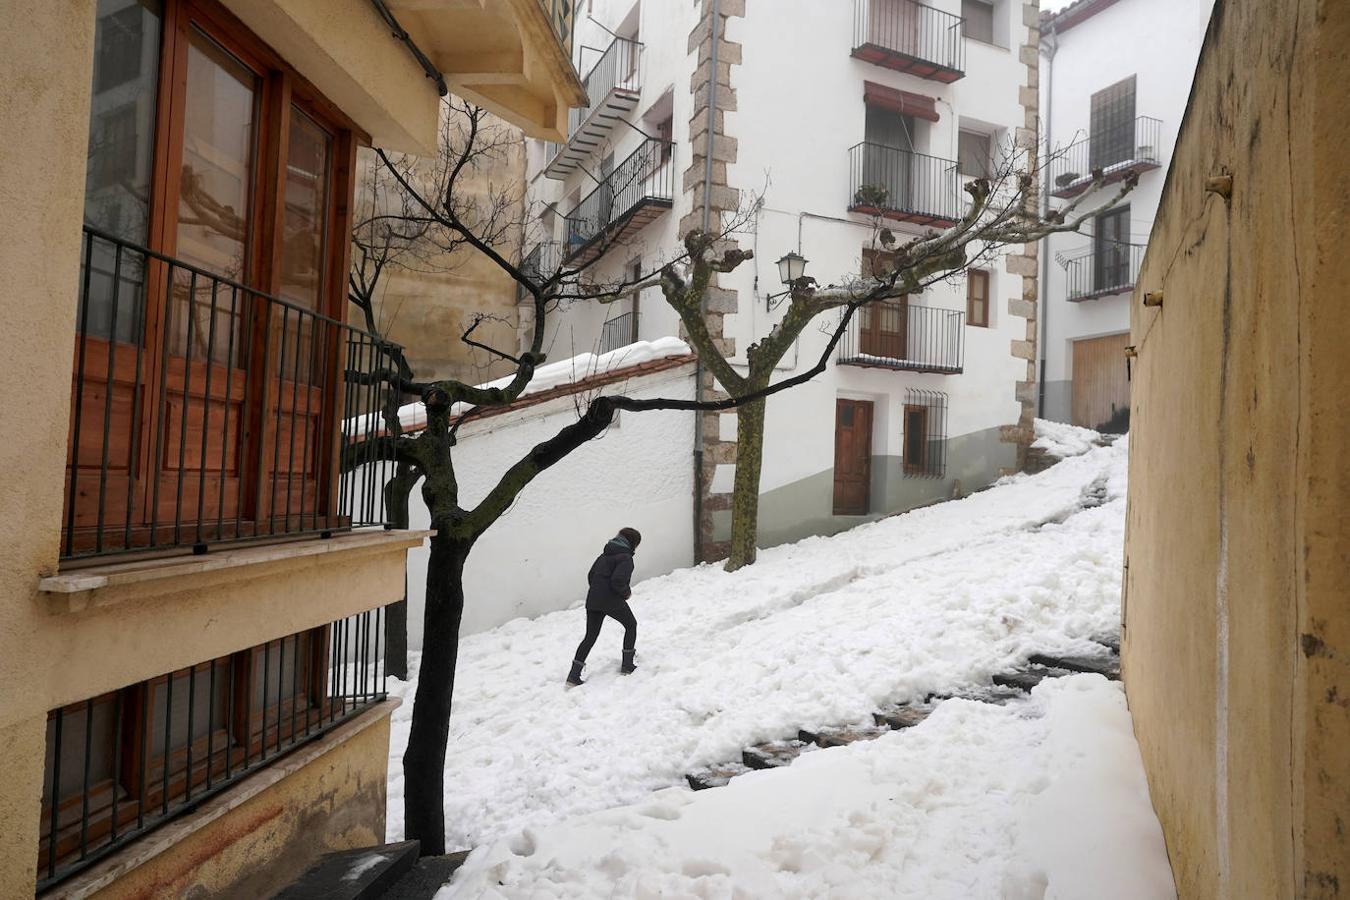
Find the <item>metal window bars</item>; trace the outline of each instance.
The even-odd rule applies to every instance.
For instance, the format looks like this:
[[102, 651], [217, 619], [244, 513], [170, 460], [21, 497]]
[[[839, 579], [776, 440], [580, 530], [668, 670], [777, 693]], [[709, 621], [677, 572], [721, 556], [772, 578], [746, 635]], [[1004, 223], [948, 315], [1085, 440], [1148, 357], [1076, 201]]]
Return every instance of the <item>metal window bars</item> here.
[[850, 187], [849, 211], [944, 227], [956, 222], [965, 210], [957, 162], [865, 140], [849, 149]]
[[[387, 523], [378, 477], [353, 478], [353, 463], [361, 463], [370, 477], [390, 465], [376, 456], [370, 437], [390, 391], [378, 373], [397, 370], [400, 348], [380, 338], [232, 279], [85, 226], [83, 238], [61, 556], [68, 559], [137, 551], [205, 550], [211, 545], [250, 539], [325, 533]], [[350, 422], [365, 422], [370, 434], [354, 433]]]
[[1161, 166], [1162, 121], [1156, 118], [1140, 116], [1119, 125], [1094, 133], [1050, 154], [1047, 175], [1052, 195], [1061, 198], [1071, 197], [1083, 192], [1091, 184], [1093, 170], [1100, 168], [1107, 183], [1118, 180], [1131, 171], [1144, 171]]
[[871, 303], [856, 310], [839, 344], [838, 363], [843, 365], [944, 374], [960, 374], [963, 370], [965, 311], [915, 305], [908, 303]]
[[50, 712], [41, 811], [37, 890], [42, 892], [234, 785], [252, 772], [313, 740], [386, 698], [383, 609], [374, 609], [236, 653], [188, 667]]
[[668, 141], [649, 138], [645, 140], [566, 216], [566, 258], [570, 260], [599, 239], [610, 236], [632, 216], [652, 200], [664, 210], [672, 205], [675, 179], [674, 144]]
[[939, 478], [945, 476], [947, 456], [947, 424], [948, 396], [943, 392], [917, 389], [906, 390], [902, 421], [902, 462], [905, 476]]
[[854, 0], [854, 31], [852, 55], [867, 62], [945, 83], [951, 83], [963, 77], [965, 68], [965, 43], [961, 17], [912, 0]]

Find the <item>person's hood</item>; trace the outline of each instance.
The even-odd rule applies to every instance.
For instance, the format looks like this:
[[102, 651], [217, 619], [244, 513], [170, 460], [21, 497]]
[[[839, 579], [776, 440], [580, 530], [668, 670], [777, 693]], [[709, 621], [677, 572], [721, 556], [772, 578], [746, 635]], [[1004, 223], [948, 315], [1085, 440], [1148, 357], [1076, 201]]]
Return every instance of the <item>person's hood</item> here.
[[622, 537], [616, 536], [607, 542], [603, 550], [603, 555], [632, 555], [634, 551], [627, 541]]

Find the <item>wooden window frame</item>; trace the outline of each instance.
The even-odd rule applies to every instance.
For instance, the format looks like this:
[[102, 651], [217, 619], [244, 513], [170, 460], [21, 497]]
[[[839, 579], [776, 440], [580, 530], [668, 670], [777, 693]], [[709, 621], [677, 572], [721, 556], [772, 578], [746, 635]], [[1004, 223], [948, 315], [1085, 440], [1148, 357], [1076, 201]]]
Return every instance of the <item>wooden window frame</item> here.
[[[242, 651], [190, 666], [61, 709], [64, 717], [85, 716], [90, 703], [113, 703], [115, 729], [112, 744], [89, 750], [111, 755], [113, 776], [58, 798], [62, 825], [57, 838], [57, 867], [80, 851], [81, 820], [88, 819], [83, 838], [95, 847], [112, 832], [115, 793], [117, 830], [121, 834], [136, 827], [138, 819], [161, 815], [166, 803], [171, 810], [183, 802], [190, 777], [193, 793], [204, 790], [209, 773], [212, 783], [218, 783], [259, 760], [293, 746], [302, 729], [311, 729], [333, 715], [335, 703], [329, 692], [328, 669], [331, 625], [295, 633]], [[213, 669], [226, 694], [222, 727], [210, 727], [207, 735], [192, 739], [190, 722], [187, 743], [155, 755], [156, 730], [167, 724], [154, 718], [155, 692], [166, 689], [169, 680], [193, 671], [208, 679]], [[276, 645], [298, 647], [305, 640], [303, 665], [293, 667], [294, 673], [305, 672], [304, 691], [255, 706], [256, 660]], [[52, 803], [41, 804], [38, 874], [48, 871]], [[43, 791], [52, 781], [52, 771], [43, 771]], [[170, 697], [165, 696], [165, 718], [172, 720]]]
[[[216, 0], [163, 0], [160, 16], [157, 93], [150, 135], [152, 154], [146, 247], [169, 257], [177, 257], [187, 96], [188, 49], [192, 31], [198, 31], [255, 76], [256, 100], [248, 218], [251, 226], [238, 281], [261, 294], [280, 297], [284, 233], [287, 150], [293, 107], [312, 119], [331, 139], [320, 286], [313, 313], [344, 322], [358, 145], [370, 145], [369, 137], [350, 118]], [[202, 362], [161, 352], [179, 303], [165, 284], [163, 263], [150, 263], [144, 294], [144, 329], [139, 339], [146, 360], [138, 415], [112, 428], [140, 435], [133, 442], [140, 452], [129, 462], [137, 512], [128, 550], [145, 542], [159, 544], [154, 532], [167, 527], [151, 496], [154, 483], [164, 475], [163, 459], [157, 459], [156, 436], [172, 427], [177, 414], [167, 407], [174, 390], [166, 371]], [[297, 517], [290, 496], [282, 509], [260, 488], [272, 474], [272, 444], [286, 439], [265, 421], [290, 388], [261, 365], [268, 339], [258, 307], [264, 301], [245, 298], [238, 326], [241, 352], [250, 354], [243, 372], [249, 418], [238, 422], [237, 477], [241, 484], [233, 516], [235, 538], [294, 531], [290, 522]], [[308, 473], [314, 480], [313, 511], [305, 512], [305, 488], [302, 482], [299, 520], [318, 520], [324, 529], [344, 526], [337, 518], [340, 361], [336, 333], [317, 355], [322, 375], [310, 374], [310, 384], [326, 387], [316, 405], [306, 398], [304, 428], [318, 422], [312, 456], [317, 462]], [[86, 525], [72, 526], [80, 547], [95, 540]], [[194, 507], [184, 522], [216, 517]], [[68, 448], [68, 466], [79, 466], [72, 448]], [[194, 396], [182, 397], [183, 406], [194, 406]]]
[[[991, 280], [989, 271], [982, 269], [967, 269], [967, 324], [976, 327], [989, 327], [990, 319], [990, 290]], [[983, 305], [982, 315], [977, 317], [975, 313], [975, 305], [977, 301], [982, 301]], [[983, 297], [976, 297], [974, 287], [981, 283], [983, 291]]]

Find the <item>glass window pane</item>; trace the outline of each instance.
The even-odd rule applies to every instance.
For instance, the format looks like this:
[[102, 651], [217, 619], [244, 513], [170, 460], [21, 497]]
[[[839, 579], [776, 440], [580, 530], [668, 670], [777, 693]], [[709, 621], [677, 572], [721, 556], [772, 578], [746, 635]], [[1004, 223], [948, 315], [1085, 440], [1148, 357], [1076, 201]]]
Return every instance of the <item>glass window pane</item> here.
[[327, 245], [329, 171], [332, 151], [330, 135], [307, 115], [293, 107], [290, 126], [286, 169], [284, 231], [281, 271], [281, 295], [312, 310], [321, 310]]
[[[161, 32], [161, 6], [154, 0], [99, 0], [97, 8], [86, 183], [85, 224], [136, 244], [145, 245], [148, 236]], [[140, 253], [125, 253], [114, 263], [115, 245], [102, 239], [93, 241], [87, 310], [79, 310], [85, 334], [124, 341], [138, 340], [141, 328], [144, 295], [145, 259]]]
[[[195, 28], [189, 38], [186, 99], [176, 255], [185, 261], [232, 280], [246, 281], [247, 273], [257, 125], [258, 79], [252, 72]], [[229, 291], [217, 291], [214, 336], [211, 332], [212, 294], [210, 279], [197, 277], [195, 286], [185, 272], [174, 281], [173, 352], [200, 361], [226, 362], [232, 316], [226, 301]], [[236, 356], [242, 342], [235, 340]]]

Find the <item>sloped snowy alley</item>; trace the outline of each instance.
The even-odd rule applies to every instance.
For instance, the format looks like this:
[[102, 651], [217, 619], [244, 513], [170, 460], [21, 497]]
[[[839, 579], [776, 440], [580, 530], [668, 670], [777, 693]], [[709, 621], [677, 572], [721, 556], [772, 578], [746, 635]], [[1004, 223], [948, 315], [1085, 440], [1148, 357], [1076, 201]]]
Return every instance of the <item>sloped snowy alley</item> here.
[[[1038, 423], [1043, 448], [1064, 460], [1041, 474], [1009, 477], [989, 490], [851, 530], [762, 552], [758, 564], [734, 574], [706, 565], [641, 582], [632, 601], [640, 623], [638, 673], [617, 674], [621, 629], [610, 622], [592, 654], [584, 687], [564, 691], [562, 681], [583, 625], [578, 609], [517, 621], [463, 640], [445, 780], [448, 845], [477, 849], [438, 898], [1077, 898], [1137, 900], [1175, 895], [1121, 685], [1098, 674], [1066, 674], [1041, 681], [1027, 697], [992, 688], [991, 678], [1025, 669], [1032, 655], [1103, 657], [1098, 638], [1118, 633], [1127, 441], [1096, 447], [1087, 431]], [[391, 681], [392, 692], [406, 699], [395, 717], [390, 763], [389, 838], [402, 837], [402, 771], [414, 685]], [[867, 739], [824, 750], [792, 740], [817, 736], [827, 745], [857, 735], [859, 727]], [[761, 765], [797, 755], [789, 765], [745, 772], [744, 760]], [[744, 750], [778, 740], [780, 759]], [[734, 773], [727, 785], [694, 792], [685, 777], [717, 784]]]

